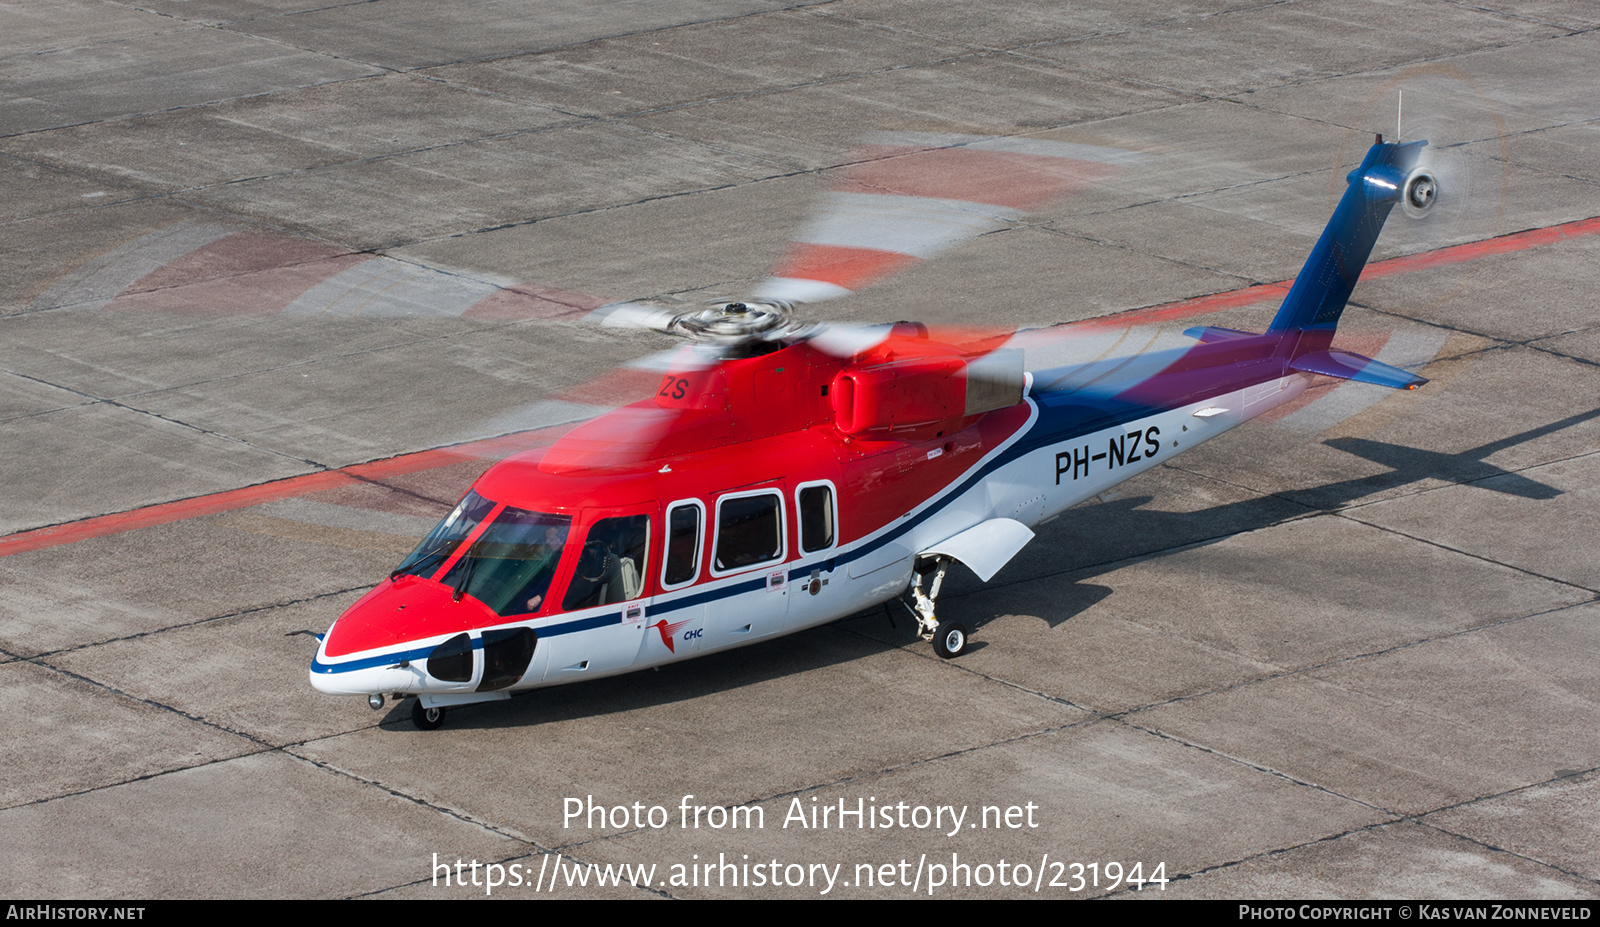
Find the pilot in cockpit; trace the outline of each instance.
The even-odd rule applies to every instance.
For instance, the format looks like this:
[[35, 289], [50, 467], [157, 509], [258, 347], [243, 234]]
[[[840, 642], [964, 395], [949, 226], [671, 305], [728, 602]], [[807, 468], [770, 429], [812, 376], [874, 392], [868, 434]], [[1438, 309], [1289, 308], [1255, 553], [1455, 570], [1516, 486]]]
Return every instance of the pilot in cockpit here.
[[556, 566], [564, 546], [567, 530], [565, 526], [551, 525], [546, 528], [543, 550], [529, 561], [528, 567], [530, 579], [522, 591], [525, 598], [526, 610], [531, 613], [538, 610], [553, 578]]

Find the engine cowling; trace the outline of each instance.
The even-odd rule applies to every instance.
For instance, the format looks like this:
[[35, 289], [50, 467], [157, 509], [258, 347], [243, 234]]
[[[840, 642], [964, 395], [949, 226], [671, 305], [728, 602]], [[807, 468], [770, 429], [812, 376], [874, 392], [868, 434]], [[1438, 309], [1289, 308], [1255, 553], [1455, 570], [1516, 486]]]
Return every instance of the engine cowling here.
[[857, 435], [908, 431], [962, 419], [1014, 405], [1022, 400], [1024, 379], [1021, 351], [1000, 350], [978, 357], [945, 356], [909, 358], [841, 371], [829, 389], [838, 430], [846, 434]]

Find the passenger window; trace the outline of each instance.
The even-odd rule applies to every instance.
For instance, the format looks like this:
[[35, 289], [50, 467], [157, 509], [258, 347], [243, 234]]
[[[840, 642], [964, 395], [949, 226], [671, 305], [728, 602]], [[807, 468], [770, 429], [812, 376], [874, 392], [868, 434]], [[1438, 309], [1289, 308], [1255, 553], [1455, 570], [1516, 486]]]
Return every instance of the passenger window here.
[[802, 488], [798, 494], [800, 530], [800, 543], [802, 552], [808, 553], [826, 549], [834, 543], [834, 516], [833, 495], [831, 487], [826, 485], [815, 485]]
[[667, 586], [681, 585], [694, 579], [698, 575], [699, 563], [702, 511], [698, 502], [675, 505], [668, 514], [668, 532], [665, 569], [662, 583]]
[[563, 602], [564, 610], [575, 610], [631, 600], [642, 594], [649, 530], [649, 516], [637, 515], [601, 519], [590, 529]]
[[714, 567], [719, 571], [729, 571], [777, 560], [781, 557], [783, 548], [781, 504], [781, 496], [776, 493], [765, 493], [759, 495], [721, 499], [718, 505], [718, 524]]

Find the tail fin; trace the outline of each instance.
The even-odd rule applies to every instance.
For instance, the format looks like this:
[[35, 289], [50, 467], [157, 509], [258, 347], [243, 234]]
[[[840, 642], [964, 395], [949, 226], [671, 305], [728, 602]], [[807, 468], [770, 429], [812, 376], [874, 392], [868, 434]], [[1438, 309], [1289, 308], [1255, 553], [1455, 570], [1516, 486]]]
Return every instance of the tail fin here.
[[1367, 153], [1361, 165], [1347, 176], [1347, 190], [1270, 326], [1268, 332], [1315, 331], [1332, 334], [1391, 209], [1401, 199], [1425, 141], [1402, 144], [1384, 142], [1380, 139]]

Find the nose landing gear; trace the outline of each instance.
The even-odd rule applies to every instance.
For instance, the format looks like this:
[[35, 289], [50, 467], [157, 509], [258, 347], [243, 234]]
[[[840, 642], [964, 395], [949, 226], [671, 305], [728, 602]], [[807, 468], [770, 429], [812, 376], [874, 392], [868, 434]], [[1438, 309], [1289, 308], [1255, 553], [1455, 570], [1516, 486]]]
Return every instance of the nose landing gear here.
[[444, 723], [445, 710], [441, 707], [425, 708], [419, 698], [413, 701], [411, 713], [412, 722], [418, 729], [426, 731], [438, 729]]

